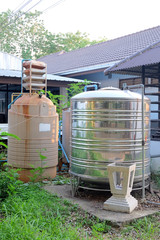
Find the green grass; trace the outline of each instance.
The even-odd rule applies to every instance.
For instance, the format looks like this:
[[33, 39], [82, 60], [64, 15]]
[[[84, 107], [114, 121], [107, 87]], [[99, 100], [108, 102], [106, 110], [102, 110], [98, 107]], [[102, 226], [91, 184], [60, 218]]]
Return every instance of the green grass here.
[[69, 225], [64, 224], [70, 215], [70, 213], [74, 211], [75, 207], [69, 204], [66, 204], [60, 199], [56, 196], [51, 195], [46, 192], [38, 187], [33, 185], [21, 187], [21, 191], [17, 194], [10, 196], [1, 204], [2, 212], [7, 217], [0, 222], [0, 239], [8, 240], [11, 239], [16, 239], [14, 240], [23, 239], [47, 240], [50, 239], [79, 239], [79, 233], [76, 227], [74, 228]]
[[154, 216], [145, 217], [141, 219], [135, 221], [131, 224], [127, 226], [124, 227], [121, 231], [121, 233], [123, 237], [123, 239], [131, 240], [135, 239], [144, 240], [158, 240], [160, 237], [160, 215], [159, 213]]
[[52, 181], [53, 184], [58, 185], [70, 184], [70, 180], [69, 176], [68, 178], [63, 176], [57, 175]]
[[[81, 239], [93, 239], [89, 236], [93, 230], [93, 236], [97, 235], [98, 236], [101, 229], [96, 229], [93, 227], [94, 223], [101, 224], [97, 219], [91, 217], [79, 209], [77, 205], [73, 205], [67, 200], [63, 200], [55, 195], [52, 195], [35, 185], [31, 184], [21, 186], [19, 190], [15, 194], [11, 195], [2, 202], [1, 203], [1, 214], [5, 217], [0, 220], [0, 240], [17, 240], [21, 239], [26, 240], [33, 240], [64, 239], [74, 240]], [[105, 228], [105, 224], [103, 222], [103, 229]]]
[[138, 220], [122, 228], [114, 228], [105, 221], [101, 221], [95, 217], [92, 217], [87, 213], [81, 210], [78, 206], [71, 203], [67, 200], [63, 200], [56, 195], [51, 194], [42, 189], [36, 184], [24, 184], [19, 186], [17, 190], [8, 196], [4, 201], [0, 202], [0, 215], [4, 217], [0, 219], [0, 240], [50, 240], [54, 239], [59, 240], [64, 239], [62, 240], [99, 239], [97, 240], [106, 239], [146, 239], [159, 239], [160, 217], [159, 213], [153, 217], [149, 217]]

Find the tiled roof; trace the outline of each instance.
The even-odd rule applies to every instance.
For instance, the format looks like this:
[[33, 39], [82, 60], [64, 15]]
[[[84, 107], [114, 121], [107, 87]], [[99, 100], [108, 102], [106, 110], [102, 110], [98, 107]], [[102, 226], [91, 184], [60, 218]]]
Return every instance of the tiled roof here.
[[[145, 72], [146, 76], [151, 77], [159, 77], [159, 73], [160, 53], [160, 41], [159, 39], [159, 43], [155, 44], [155, 46], [148, 47], [148, 48], [143, 50], [142, 52], [138, 52], [132, 56], [131, 56], [127, 59], [125, 59], [116, 64], [109, 68], [105, 70], [105, 74], [112, 73], [130, 74], [135, 75], [141, 75], [142, 71], [142, 66], [145, 66]], [[154, 64], [154, 68], [153, 66]]]
[[48, 73], [52, 74], [56, 74], [67, 75], [67, 71], [71, 73], [76, 71], [83, 72], [83, 69], [87, 69], [90, 70], [90, 67], [97, 69], [99, 64], [99, 68], [105, 68], [104, 64], [117, 62], [143, 49], [149, 45], [160, 40], [160, 26], [155, 27], [135, 33], [115, 39], [83, 48], [69, 52], [64, 52], [53, 54], [48, 55], [40, 58], [39, 60], [47, 63]]

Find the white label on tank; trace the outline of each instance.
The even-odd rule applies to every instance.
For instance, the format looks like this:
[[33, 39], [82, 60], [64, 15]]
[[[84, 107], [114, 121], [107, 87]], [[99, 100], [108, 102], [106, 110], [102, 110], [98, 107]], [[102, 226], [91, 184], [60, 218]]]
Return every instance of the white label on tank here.
[[46, 123], [40, 123], [39, 126], [39, 132], [47, 132], [51, 130], [51, 125]]

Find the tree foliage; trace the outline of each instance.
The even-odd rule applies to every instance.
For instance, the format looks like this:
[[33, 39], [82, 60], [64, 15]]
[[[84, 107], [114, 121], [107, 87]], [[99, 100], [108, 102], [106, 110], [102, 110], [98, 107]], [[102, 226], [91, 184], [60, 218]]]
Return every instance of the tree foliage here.
[[[53, 103], [56, 107], [56, 110], [60, 117], [61, 120], [62, 115], [62, 111], [65, 107], [66, 108], [70, 107], [70, 101], [72, 97], [82, 92], [83, 92], [85, 86], [89, 85], [91, 82], [86, 79], [85, 78], [83, 82], [80, 82], [68, 84], [69, 85], [67, 89], [67, 94], [65, 95], [55, 95], [50, 92], [52, 91], [47, 91], [47, 94], [49, 98]], [[46, 91], [42, 90], [40, 92], [44, 93]]]
[[26, 59], [36, 59], [43, 56], [60, 51], [64, 50], [65, 51], [69, 51], [77, 49], [97, 43], [106, 40], [105, 38], [98, 41], [95, 40], [93, 41], [90, 40], [87, 33], [82, 33], [78, 31], [75, 33], [65, 33], [54, 34], [50, 32], [44, 27], [44, 23], [40, 18], [41, 13], [37, 11], [33, 13], [31, 12], [27, 13], [19, 12], [18, 15], [14, 15], [12, 11], [8, 10], [8, 11], [0, 13], [0, 25], [1, 23], [0, 32], [0, 50], [17, 56]]
[[0, 23], [2, 23], [0, 30], [0, 50], [6, 52], [10, 53], [23, 58], [35, 58], [39, 55], [41, 54], [42, 43], [46, 41], [46, 37], [47, 31], [44, 26], [42, 21], [37, 18], [40, 16], [40, 12], [36, 11], [35, 13], [31, 13], [22, 14], [22, 12], [20, 12], [18, 16], [14, 16], [11, 20], [10, 17], [13, 13], [9, 10], [6, 12], [2, 12], [0, 15]]
[[63, 50], [67, 52], [77, 49], [92, 45], [103, 41], [105, 39], [102, 39], [98, 41], [94, 40], [90, 40], [87, 33], [82, 33], [79, 31], [78, 31], [75, 33], [70, 32], [66, 33], [60, 33], [56, 35], [56, 42], [59, 47], [59, 50]]

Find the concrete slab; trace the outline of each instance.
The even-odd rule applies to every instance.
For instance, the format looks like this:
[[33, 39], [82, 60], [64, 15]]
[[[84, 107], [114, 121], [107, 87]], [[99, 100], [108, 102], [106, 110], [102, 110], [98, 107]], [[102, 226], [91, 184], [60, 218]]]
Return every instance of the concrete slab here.
[[[71, 192], [71, 186], [69, 185], [58, 185], [50, 184], [52, 185], [48, 185], [44, 186], [44, 189], [51, 193], [57, 194], [60, 197], [70, 200], [72, 203], [77, 204], [85, 211], [97, 217], [101, 220], [103, 220], [110, 221], [113, 225], [117, 225], [120, 226], [130, 222], [136, 219], [151, 215], [159, 211], [160, 209], [154, 207], [154, 208], [139, 209], [135, 209], [132, 213], [128, 214], [129, 213], [124, 213], [109, 211], [103, 209], [103, 204], [107, 198], [108, 197], [104, 196], [101, 192], [95, 192], [86, 198], [85, 196], [72, 197]], [[108, 196], [109, 197], [112, 195]]]

